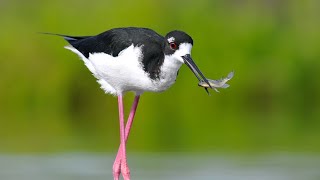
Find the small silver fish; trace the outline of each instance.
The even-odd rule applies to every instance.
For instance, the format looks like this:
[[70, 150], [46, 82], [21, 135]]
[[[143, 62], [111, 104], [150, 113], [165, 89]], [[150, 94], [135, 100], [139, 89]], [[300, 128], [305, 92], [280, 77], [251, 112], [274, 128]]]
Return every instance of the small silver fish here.
[[200, 81], [198, 84], [198, 86], [203, 87], [206, 89], [211, 87], [213, 89], [217, 92], [219, 92], [217, 88], [227, 88], [231, 85], [225, 83], [230, 80], [234, 75], [234, 71], [233, 71], [229, 73], [227, 77], [219, 79], [220, 80], [215, 80], [207, 79], [210, 85], [210, 86], [204, 81]]

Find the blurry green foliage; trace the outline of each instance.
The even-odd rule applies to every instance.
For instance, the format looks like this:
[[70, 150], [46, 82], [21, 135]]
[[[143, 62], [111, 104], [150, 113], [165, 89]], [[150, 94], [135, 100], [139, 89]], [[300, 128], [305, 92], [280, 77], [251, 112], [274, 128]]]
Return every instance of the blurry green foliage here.
[[[117, 104], [116, 98], [104, 94], [93, 77], [76, 55], [62, 48], [66, 43], [61, 38], [42, 35], [36, 32], [49, 32], [76, 35], [93, 35], [112, 28], [130, 26], [149, 27], [164, 35], [170, 30], [179, 29], [185, 31], [194, 38], [193, 57], [207, 77], [214, 79], [227, 75], [231, 70], [235, 70], [235, 77], [230, 81], [231, 87], [218, 93], [212, 92], [212, 96], [207, 96], [204, 90], [198, 87], [196, 78], [184, 65], [181, 69], [176, 84], [163, 94], [146, 93], [142, 96], [128, 144], [130, 151], [159, 151], [244, 152], [289, 151], [320, 152], [320, 86], [318, 74], [320, 70], [320, 2], [316, 0], [301, 1], [297, 0], [288, 1], [266, 0], [249, 1], [229, 0], [225, 1], [211, 0], [186, 1], [152, 0], [122, 1], [42, 1], [38, 0], [20, 1], [0, 1], [0, 23], [0, 152], [111, 151], [115, 151], [119, 143]], [[129, 93], [125, 98], [126, 111], [128, 112], [134, 96]]]

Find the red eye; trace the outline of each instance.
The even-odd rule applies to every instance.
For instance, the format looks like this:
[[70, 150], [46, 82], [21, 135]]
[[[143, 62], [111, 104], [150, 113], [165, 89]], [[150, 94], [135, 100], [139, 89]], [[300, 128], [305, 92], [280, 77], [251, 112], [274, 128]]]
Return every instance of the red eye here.
[[171, 44], [170, 42], [170, 47], [172, 50], [176, 50], [177, 48], [177, 44], [173, 42]]

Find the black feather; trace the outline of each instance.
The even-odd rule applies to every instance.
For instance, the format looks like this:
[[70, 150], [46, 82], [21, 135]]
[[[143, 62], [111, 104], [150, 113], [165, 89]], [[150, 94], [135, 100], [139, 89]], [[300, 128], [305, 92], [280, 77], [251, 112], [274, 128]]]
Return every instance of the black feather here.
[[60, 34], [55, 33], [41, 32], [39, 33], [43, 34], [50, 35], [60, 36], [64, 38], [64, 39], [70, 43], [70, 42], [75, 41], [82, 39], [84, 39], [92, 36], [72, 36]]

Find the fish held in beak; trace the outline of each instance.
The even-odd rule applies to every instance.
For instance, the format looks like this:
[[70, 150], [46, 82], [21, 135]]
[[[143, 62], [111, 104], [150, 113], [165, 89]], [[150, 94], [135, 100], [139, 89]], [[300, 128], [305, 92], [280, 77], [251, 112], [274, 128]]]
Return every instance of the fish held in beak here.
[[198, 86], [205, 88], [207, 91], [207, 87], [208, 88], [214, 89], [217, 93], [218, 91], [219, 93], [218, 88], [228, 88], [230, 85], [226, 83], [231, 79], [232, 79], [234, 75], [234, 71], [233, 71], [229, 73], [227, 77], [216, 80], [208, 79], [207, 78], [208, 82], [208, 83], [204, 81], [200, 81], [198, 84]]

